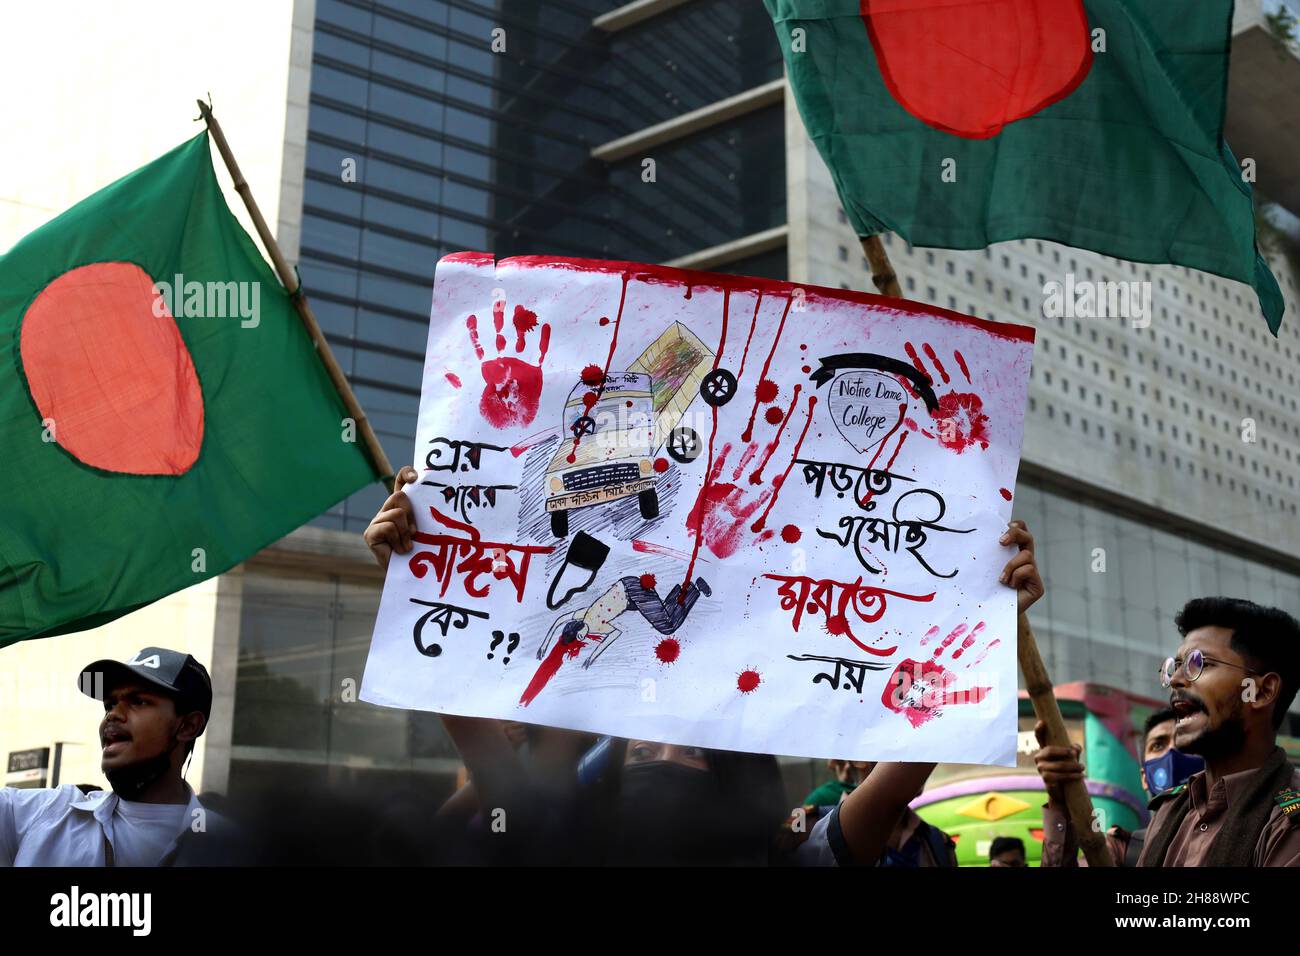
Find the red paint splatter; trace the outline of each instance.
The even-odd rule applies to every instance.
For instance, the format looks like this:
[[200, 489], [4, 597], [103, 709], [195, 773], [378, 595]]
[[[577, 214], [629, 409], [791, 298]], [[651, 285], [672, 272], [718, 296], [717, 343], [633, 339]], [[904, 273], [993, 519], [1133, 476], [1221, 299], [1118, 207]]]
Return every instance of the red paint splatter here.
[[757, 384], [755, 392], [758, 402], [765, 404], [769, 403], [775, 400], [779, 392], [779, 387], [777, 383], [767, 379], [763, 379]]
[[677, 660], [680, 654], [680, 644], [676, 639], [671, 637], [663, 639], [659, 642], [655, 649], [655, 654], [658, 660], [665, 664], [670, 664]]
[[960, 351], [954, 351], [954, 355], [959, 367], [968, 383], [971, 382], [970, 373], [963, 355]]
[[939, 406], [932, 416], [938, 424], [937, 431], [939, 444], [959, 454], [976, 444], [986, 449], [989, 445], [988, 418], [983, 411], [982, 399], [972, 393], [950, 392], [939, 398]]
[[770, 424], [776, 425], [782, 422], [785, 416], [779, 407], [773, 406], [768, 409], [765, 414], [765, 420]]
[[791, 399], [790, 405], [782, 417], [780, 425], [773, 440], [768, 444], [764, 459], [749, 479], [750, 483], [756, 485], [762, 483], [762, 471], [767, 465], [779, 444], [786, 425], [792, 415], [795, 405], [797, 404], [802, 385], [796, 384]]
[[757, 532], [762, 530], [766, 520], [777, 500], [780, 488], [784, 485], [785, 479], [793, 468], [812, 421], [814, 409], [817, 402], [816, 396], [808, 396], [807, 415], [803, 429], [799, 438], [795, 444], [791, 459], [789, 464], [779, 479], [773, 479], [773, 487], [772, 498], [763, 514], [752, 527], [753, 531]]
[[586, 642], [578, 637], [566, 645], [558, 636], [547, 655], [539, 666], [520, 698], [519, 703], [523, 706], [528, 706], [544, 688], [558, 670], [566, 657], [570, 659], [575, 658]]
[[598, 324], [603, 327], [608, 325], [610, 321], [608, 317], [602, 316], [599, 320]]
[[[542, 367], [549, 346], [550, 324], [542, 324], [539, 339], [539, 355], [535, 365], [514, 357], [499, 354], [505, 349], [506, 341], [502, 332], [504, 321], [504, 302], [498, 301], [492, 306], [496, 331], [497, 358], [486, 359], [478, 334], [477, 317], [472, 314], [467, 317], [466, 326], [477, 357], [481, 361], [480, 369], [485, 383], [479, 404], [481, 414], [494, 427], [500, 429], [530, 424], [536, 416], [543, 383]], [[532, 319], [520, 318], [520, 307], [516, 309], [516, 329], [526, 326], [529, 332], [536, 327], [536, 315], [526, 310], [521, 311]], [[522, 352], [527, 343], [521, 330], [516, 343], [516, 352]]]
[[661, 474], [666, 472], [669, 468], [669, 462], [663, 458], [657, 458], [654, 463], [653, 468], [655, 472]]
[[803, 351], [807, 349], [807, 345], [805, 343], [801, 343], [799, 347], [801, 351]]
[[802, 366], [802, 371], [806, 374], [811, 372], [811, 367], [807, 365]]
[[756, 671], [751, 669], [743, 671], [738, 675], [737, 686], [740, 691], [747, 694], [752, 692], [757, 689], [761, 682], [761, 675]]
[[[768, 380], [768, 375], [773, 357], [780, 340], [793, 300], [793, 290], [786, 301], [779, 324], [760, 375], [760, 382], [759, 389], [763, 388], [763, 383]], [[748, 442], [752, 439], [753, 423], [757, 413], [758, 405], [760, 401], [759, 390], [756, 389], [755, 401], [745, 430], [741, 437], [743, 441]], [[775, 393], [771, 396], [775, 399]]]
[[458, 389], [462, 387], [462, 383], [459, 377], [453, 372], [448, 371], [444, 373], [447, 380], [452, 386]]
[[512, 319], [512, 323], [516, 331], [516, 352], [520, 352], [524, 349], [525, 334], [535, 329], [539, 325], [536, 313], [526, 309], [521, 305], [516, 305]]
[[950, 383], [950, 378], [948, 374], [930, 344], [924, 343], [923, 348], [926, 355], [937, 368], [944, 384]]
[[830, 634], [836, 636], [841, 636], [847, 634], [849, 629], [847, 619], [844, 615], [831, 615], [827, 620], [827, 629]]
[[603, 373], [600, 367], [594, 364], [590, 364], [583, 368], [580, 376], [581, 382], [593, 388], [598, 387], [603, 383]]
[[783, 527], [781, 533], [782, 539], [786, 542], [792, 544], [797, 543], [801, 538], [801, 530], [796, 526], [792, 524], [788, 524]]
[[642, 588], [649, 590], [654, 590], [656, 586], [656, 578], [654, 574], [650, 573], [647, 573], [640, 575], [639, 582]]
[[1011, 501], [1013, 496], [1011, 492], [1005, 488], [1000, 488], [999, 491], [1002, 497], [1007, 501]]
[[503, 300], [496, 300], [493, 305], [493, 321], [496, 334], [495, 339], [496, 348], [499, 353], [505, 350], [506, 344], [506, 340], [503, 333], [504, 325], [504, 316], [505, 304]]

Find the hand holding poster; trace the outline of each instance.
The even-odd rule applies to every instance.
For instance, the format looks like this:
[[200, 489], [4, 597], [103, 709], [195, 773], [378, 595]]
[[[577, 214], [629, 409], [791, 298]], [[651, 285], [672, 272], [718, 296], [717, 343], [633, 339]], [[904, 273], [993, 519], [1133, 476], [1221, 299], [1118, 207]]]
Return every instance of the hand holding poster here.
[[1034, 331], [862, 293], [624, 263], [458, 253], [438, 263], [416, 441], [415, 547], [391, 559], [361, 696], [384, 705], [528, 722], [713, 748], [823, 757], [1012, 763], [1016, 733], [1015, 594], [997, 579], [1012, 550], [997, 543], [1010, 516]]

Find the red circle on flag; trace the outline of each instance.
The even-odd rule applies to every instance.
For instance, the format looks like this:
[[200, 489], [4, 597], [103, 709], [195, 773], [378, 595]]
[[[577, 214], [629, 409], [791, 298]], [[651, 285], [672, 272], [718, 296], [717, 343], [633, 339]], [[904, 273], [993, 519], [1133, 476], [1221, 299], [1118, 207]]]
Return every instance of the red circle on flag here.
[[20, 357], [30, 393], [54, 441], [83, 464], [108, 471], [141, 475], [181, 475], [189, 470], [198, 458], [204, 430], [203, 396], [190, 354], [164, 298], [155, 291], [153, 280], [137, 265], [125, 262], [101, 262], [71, 269], [49, 283], [26, 310], [20, 332]]

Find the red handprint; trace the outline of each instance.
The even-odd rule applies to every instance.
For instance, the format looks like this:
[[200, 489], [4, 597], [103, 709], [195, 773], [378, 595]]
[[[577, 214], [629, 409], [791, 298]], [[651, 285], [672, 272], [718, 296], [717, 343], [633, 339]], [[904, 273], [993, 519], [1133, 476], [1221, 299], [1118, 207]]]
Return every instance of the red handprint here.
[[[485, 384], [479, 407], [485, 419], [498, 429], [530, 424], [536, 416], [543, 383], [542, 367], [549, 344], [550, 324], [541, 324], [537, 364], [529, 364], [518, 358], [501, 354], [507, 349], [504, 328], [505, 301], [498, 298], [493, 304], [493, 317], [497, 357], [488, 360], [479, 339], [476, 315], [472, 314], [465, 320], [481, 369]], [[515, 353], [523, 353], [527, 335], [538, 326], [536, 314], [520, 305], [515, 305], [512, 321], [515, 331]]]
[[[987, 449], [990, 442], [988, 427], [989, 420], [983, 409], [982, 398], [973, 392], [963, 392], [953, 389], [937, 397], [938, 407], [930, 413], [935, 423], [933, 431], [919, 427], [914, 419], [908, 418], [904, 423], [909, 429], [935, 439], [943, 446], [959, 454], [968, 448], [977, 444], [983, 449]], [[956, 373], [951, 376], [932, 347], [927, 343], [922, 346], [926, 356], [935, 367], [943, 384], [948, 385]], [[934, 382], [938, 381], [920, 357], [911, 342], [906, 342], [905, 349], [914, 366]], [[961, 352], [954, 350], [953, 357], [967, 383], [971, 382], [969, 370]], [[916, 394], [906, 380], [901, 380], [912, 394]]]
[[[940, 715], [944, 706], [981, 702], [992, 688], [985, 685], [959, 690], [948, 689], [959, 678], [936, 661], [964, 633], [965, 639], [952, 655], [953, 660], [959, 659], [974, 643], [984, 629], [984, 622], [979, 622], [967, 635], [967, 625], [959, 624], [934, 649], [930, 658], [919, 662], [909, 658], [899, 664], [887, 682], [881, 700], [889, 709], [904, 716], [915, 728]], [[995, 639], [983, 648], [978, 658], [967, 664], [967, 668], [981, 662], [988, 651], [1001, 642]], [[922, 647], [938, 634], [939, 627], [932, 627], [921, 640]]]

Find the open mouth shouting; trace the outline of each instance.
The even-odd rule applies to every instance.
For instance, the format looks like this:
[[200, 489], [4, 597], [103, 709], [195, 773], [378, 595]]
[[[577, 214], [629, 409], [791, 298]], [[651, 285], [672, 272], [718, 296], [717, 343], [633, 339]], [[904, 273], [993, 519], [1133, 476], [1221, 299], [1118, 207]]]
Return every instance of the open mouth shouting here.
[[1171, 697], [1170, 705], [1175, 714], [1175, 732], [1178, 737], [1193, 733], [1202, 729], [1207, 716], [1204, 706], [1201, 702], [1189, 696], [1176, 695]]
[[106, 758], [118, 755], [128, 747], [131, 736], [120, 724], [109, 724], [101, 729], [102, 756]]

